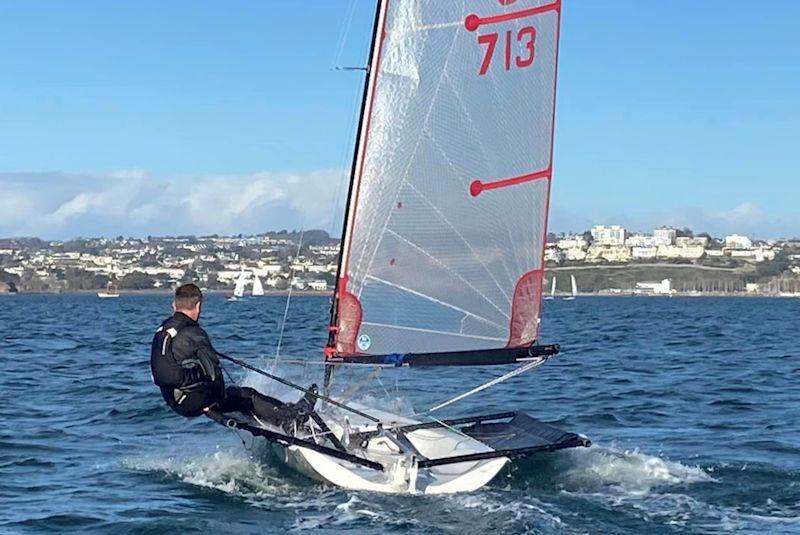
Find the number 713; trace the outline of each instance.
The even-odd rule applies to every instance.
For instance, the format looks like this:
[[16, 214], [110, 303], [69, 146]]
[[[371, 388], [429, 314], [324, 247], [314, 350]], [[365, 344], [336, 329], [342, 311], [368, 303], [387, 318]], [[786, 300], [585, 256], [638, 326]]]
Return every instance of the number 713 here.
[[[503, 58], [503, 65], [506, 71], [511, 70], [512, 66], [519, 68], [526, 68], [533, 64], [536, 52], [535, 47], [536, 31], [534, 27], [527, 26], [518, 30], [515, 36], [512, 30], [506, 31], [504, 35]], [[478, 35], [477, 39], [479, 44], [487, 46], [479, 71], [479, 75], [485, 75], [491, 67], [500, 35], [496, 33]], [[514, 44], [521, 44], [521, 51], [515, 55]]]

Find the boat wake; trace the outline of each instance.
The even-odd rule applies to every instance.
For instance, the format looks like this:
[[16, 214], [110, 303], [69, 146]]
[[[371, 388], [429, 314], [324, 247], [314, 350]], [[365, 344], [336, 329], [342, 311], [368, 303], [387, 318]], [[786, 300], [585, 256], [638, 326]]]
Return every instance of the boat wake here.
[[567, 451], [555, 456], [553, 460], [557, 476], [554, 481], [562, 490], [582, 492], [593, 491], [603, 491], [611, 494], [615, 493], [636, 495], [650, 492], [658, 488], [714, 481], [708, 473], [699, 467], [686, 465], [637, 451], [624, 451], [611, 447], [594, 446], [586, 449]]
[[334, 526], [342, 528], [376, 528], [391, 526], [427, 530], [447, 531], [466, 521], [483, 529], [523, 529], [535, 526], [537, 530], [560, 531], [585, 530], [588, 526], [568, 511], [590, 508], [612, 516], [619, 513], [632, 516], [631, 521], [661, 522], [679, 525], [690, 519], [697, 521], [697, 515], [719, 522], [724, 514], [690, 497], [688, 487], [695, 484], [717, 484], [706, 470], [638, 452], [598, 447], [547, 454], [517, 464], [487, 487], [474, 493], [443, 496], [410, 496], [348, 491], [319, 484], [283, 468], [273, 456], [258, 448], [250, 452], [232, 445], [212, 453], [189, 456], [149, 457], [129, 458], [124, 461], [125, 467], [138, 471], [159, 473], [197, 487], [214, 490], [237, 497], [254, 506], [268, 509], [281, 508], [286, 512], [291, 530], [313, 530]]
[[246, 452], [231, 448], [231, 450], [219, 450], [212, 454], [160, 457], [154, 456], [130, 458], [123, 460], [124, 467], [137, 471], [161, 473], [169, 477], [194, 486], [213, 489], [229, 494], [249, 499], [258, 498], [278, 497], [290, 494], [303, 486], [294, 485], [284, 475], [270, 465], [261, 462]]

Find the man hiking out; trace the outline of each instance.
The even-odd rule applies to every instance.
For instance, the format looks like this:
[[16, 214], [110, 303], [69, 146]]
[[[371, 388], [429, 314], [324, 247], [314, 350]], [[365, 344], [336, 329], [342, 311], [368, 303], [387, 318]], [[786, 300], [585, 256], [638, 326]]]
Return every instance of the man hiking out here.
[[315, 399], [309, 395], [294, 404], [286, 404], [277, 399], [262, 394], [252, 388], [233, 385], [226, 388], [218, 357], [207, 334], [198, 323], [201, 314], [203, 297], [200, 288], [194, 284], [187, 284], [176, 288], [173, 305], [174, 315], [163, 322], [156, 332], [152, 342], [150, 363], [154, 383], [160, 388], [162, 396], [170, 408], [180, 415], [186, 417], [196, 417], [210, 410], [222, 412], [239, 412], [252, 415], [271, 424], [285, 427], [294, 422], [303, 423], [313, 409]]

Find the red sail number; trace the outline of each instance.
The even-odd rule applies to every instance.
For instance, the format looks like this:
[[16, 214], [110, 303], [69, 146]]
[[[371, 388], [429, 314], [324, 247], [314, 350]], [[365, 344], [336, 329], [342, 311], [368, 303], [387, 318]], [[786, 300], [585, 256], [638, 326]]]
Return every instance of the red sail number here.
[[[520, 29], [516, 34], [516, 43], [520, 45], [522, 49], [520, 53], [514, 56], [514, 60], [513, 64], [518, 68], [526, 68], [534, 64], [536, 31], [534, 27], [528, 26]], [[499, 35], [495, 33], [478, 35], [477, 39], [479, 44], [485, 45], [486, 49], [479, 71], [479, 75], [485, 75], [490, 69], [498, 41]], [[505, 60], [504, 64], [505, 70], [510, 70], [512, 66], [511, 58], [514, 51], [512, 50], [513, 42], [512, 37], [514, 33], [510, 30], [505, 33], [505, 47], [504, 54]]]

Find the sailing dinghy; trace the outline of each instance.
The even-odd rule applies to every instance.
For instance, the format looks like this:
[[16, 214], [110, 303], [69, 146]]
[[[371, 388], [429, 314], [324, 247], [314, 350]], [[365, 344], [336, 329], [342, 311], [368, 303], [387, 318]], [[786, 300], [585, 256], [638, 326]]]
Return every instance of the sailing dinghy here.
[[[541, 309], [545, 243], [552, 165], [556, 75], [561, 0], [474, 0], [467, 3], [436, 0], [380, 0], [378, 4], [346, 212], [337, 282], [332, 302], [329, 342], [325, 350], [325, 391], [308, 423], [286, 430], [241, 414], [208, 414], [217, 422], [268, 439], [287, 464], [314, 478], [346, 488], [397, 493], [446, 493], [472, 491], [488, 483], [513, 458], [589, 444], [589, 440], [515, 411], [439, 420], [435, 411], [540, 365], [559, 352], [557, 345], [537, 345]], [[454, 366], [513, 366], [505, 374], [412, 417], [336, 399], [331, 393], [342, 368]]]
[[556, 288], [557, 279], [555, 275], [554, 274], [551, 282], [550, 293], [550, 294], [543, 297], [544, 300], [552, 300], [555, 298]]
[[247, 285], [248, 279], [246, 273], [243, 268], [242, 268], [238, 277], [235, 283], [233, 294], [232, 296], [228, 298], [228, 301], [235, 301], [244, 297], [245, 292]]
[[252, 296], [255, 297], [265, 296], [265, 291], [262, 283], [259, 277], [253, 272], [254, 281], [253, 279]]
[[569, 301], [576, 299], [578, 292], [577, 283], [576, 279], [574, 275], [570, 275], [571, 279], [571, 294], [563, 299]]

